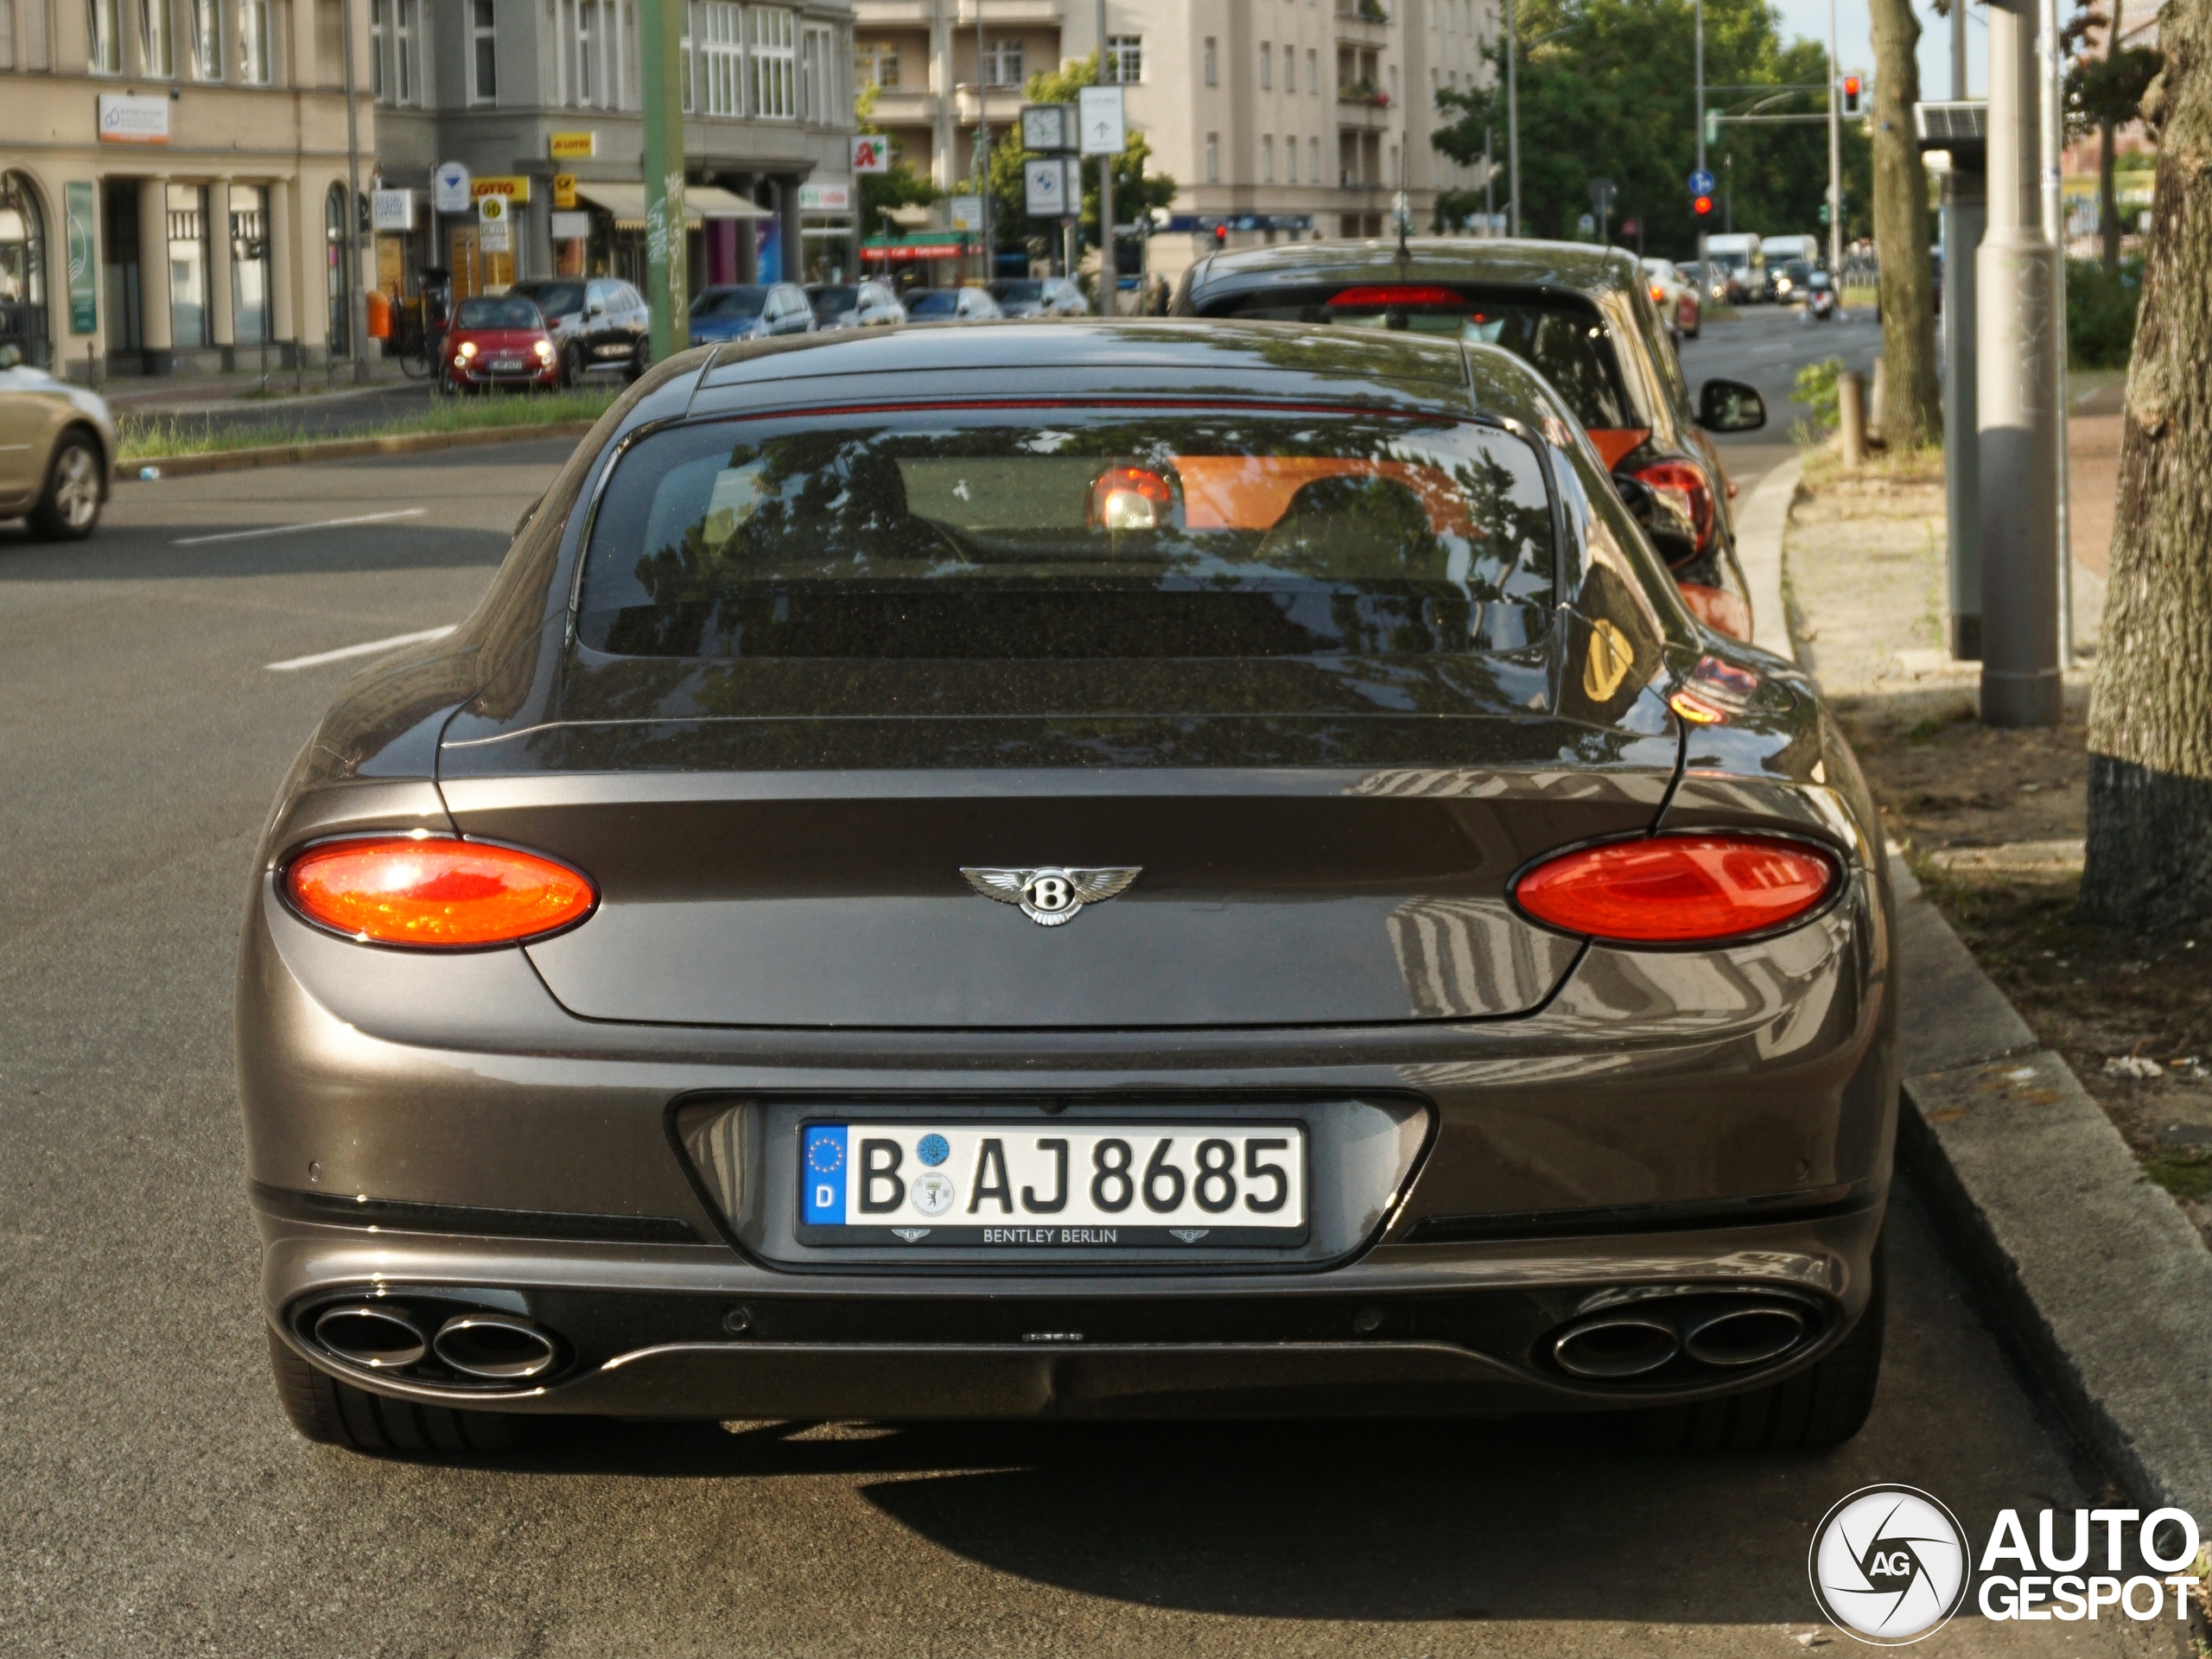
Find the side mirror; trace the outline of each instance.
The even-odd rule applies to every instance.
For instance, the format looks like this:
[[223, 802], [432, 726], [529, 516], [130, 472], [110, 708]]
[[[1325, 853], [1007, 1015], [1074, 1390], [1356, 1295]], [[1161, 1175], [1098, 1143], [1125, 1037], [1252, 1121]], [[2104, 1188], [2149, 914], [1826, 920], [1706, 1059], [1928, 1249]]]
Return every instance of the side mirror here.
[[604, 316], [606, 308], [603, 301], [594, 299], [588, 302], [586, 315], [593, 317]]
[[1766, 414], [1763, 399], [1758, 390], [1743, 383], [1720, 378], [1707, 380], [1700, 390], [1697, 423], [1707, 430], [1724, 434], [1757, 430], [1765, 424]]

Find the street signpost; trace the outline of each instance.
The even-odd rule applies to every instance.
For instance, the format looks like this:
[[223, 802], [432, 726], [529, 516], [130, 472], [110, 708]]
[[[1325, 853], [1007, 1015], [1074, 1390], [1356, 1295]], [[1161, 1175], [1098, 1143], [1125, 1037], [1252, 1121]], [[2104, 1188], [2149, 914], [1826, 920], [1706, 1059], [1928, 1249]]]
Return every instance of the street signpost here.
[[1688, 176], [1688, 190], [1691, 196], [1711, 195], [1715, 193], [1716, 181], [1713, 174], [1702, 167], [1692, 171]]
[[[1118, 313], [1119, 273], [1115, 241], [1112, 165], [1126, 143], [1122, 88], [1118, 85], [1084, 86], [1078, 92], [1080, 154], [1099, 157], [1100, 200], [1100, 314], [1109, 315]], [[1101, 67], [1103, 73], [1103, 0], [1100, 0], [1101, 36]]]
[[486, 254], [512, 252], [511, 209], [508, 197], [499, 194], [487, 194], [477, 200], [480, 249]]
[[1608, 178], [1599, 177], [1591, 181], [1589, 189], [1591, 200], [1597, 221], [1597, 231], [1601, 245], [1607, 241], [1607, 226], [1616, 197], [1616, 185]]
[[441, 213], [459, 213], [469, 212], [472, 207], [470, 171], [464, 163], [448, 162], [440, 165], [433, 174], [433, 210]]

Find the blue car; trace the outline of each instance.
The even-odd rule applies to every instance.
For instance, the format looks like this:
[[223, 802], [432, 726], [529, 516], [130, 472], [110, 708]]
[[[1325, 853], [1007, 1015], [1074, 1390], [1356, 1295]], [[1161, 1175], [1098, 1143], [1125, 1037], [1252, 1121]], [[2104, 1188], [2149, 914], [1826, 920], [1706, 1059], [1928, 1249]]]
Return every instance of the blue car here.
[[799, 286], [786, 282], [765, 284], [725, 285], [705, 288], [695, 298], [689, 315], [689, 343], [693, 346], [735, 340], [748, 340], [815, 331], [817, 327], [810, 299]]

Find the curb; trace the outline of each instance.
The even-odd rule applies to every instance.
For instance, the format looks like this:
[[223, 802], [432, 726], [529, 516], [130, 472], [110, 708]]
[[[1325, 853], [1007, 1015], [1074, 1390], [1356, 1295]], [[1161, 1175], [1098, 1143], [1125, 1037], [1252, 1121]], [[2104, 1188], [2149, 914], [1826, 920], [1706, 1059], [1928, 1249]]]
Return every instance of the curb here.
[[[1891, 853], [1889, 866], [1897, 907], [1897, 948], [1900, 960], [1898, 1159], [1927, 1192], [1932, 1211], [1997, 1298], [2036, 1369], [2086, 1441], [2143, 1510], [2172, 1506], [2212, 1522], [2212, 1253], [2169, 1192], [2149, 1180], [2116, 1128], [2059, 1055], [2045, 1048], [1930, 901], [1904, 859]], [[1778, 582], [1789, 497], [1757, 527], [1771, 543], [1751, 547], [1753, 509], [1777, 479], [1770, 474], [1747, 506], [1738, 543], [1748, 579], [1755, 559], [1771, 558]]]
[[2212, 1417], [2202, 1407], [2212, 1389], [2212, 1255], [2171, 1194], [2148, 1179], [2125, 1141], [2062, 1058], [2044, 1049], [1923, 892], [1903, 858], [1891, 856], [1902, 963], [1899, 1155], [1922, 1183], [1935, 1211], [1996, 1294], [2037, 1369], [2094, 1450], [2144, 1509], [2172, 1506], [2212, 1518]]
[[1755, 487], [1736, 518], [1736, 550], [1748, 588], [1754, 628], [1753, 644], [1787, 660], [1795, 660], [1783, 599], [1783, 539], [1802, 476], [1802, 461], [1794, 457], [1773, 467]]
[[154, 467], [162, 480], [275, 466], [385, 455], [400, 455], [533, 440], [580, 437], [591, 430], [596, 421], [572, 421], [545, 424], [474, 429], [452, 432], [392, 435], [260, 447], [117, 462], [113, 472], [117, 482], [137, 482], [141, 467]]

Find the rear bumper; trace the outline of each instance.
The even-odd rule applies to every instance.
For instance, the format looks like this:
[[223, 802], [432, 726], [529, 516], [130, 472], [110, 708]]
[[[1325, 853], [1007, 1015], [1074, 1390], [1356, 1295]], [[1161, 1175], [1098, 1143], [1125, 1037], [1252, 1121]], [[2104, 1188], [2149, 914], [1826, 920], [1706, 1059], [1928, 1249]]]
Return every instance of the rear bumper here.
[[[1703, 1398], [1765, 1384], [1818, 1362], [1865, 1308], [1881, 1201], [1840, 1213], [1688, 1234], [1619, 1235], [1450, 1249], [1384, 1246], [1351, 1268], [1287, 1281], [790, 1275], [751, 1267], [721, 1248], [639, 1247], [614, 1251], [550, 1242], [470, 1240], [297, 1224], [264, 1213], [265, 1312], [285, 1341], [322, 1370], [394, 1397], [527, 1414], [679, 1418], [973, 1418], [1474, 1414], [1626, 1408]], [[1572, 1377], [1548, 1358], [1555, 1333], [1611, 1310], [1707, 1307], [1739, 1300], [1801, 1309], [1807, 1338], [1775, 1363], [1724, 1368], [1682, 1362], [1652, 1376], [1605, 1382]], [[426, 1332], [464, 1311], [491, 1311], [530, 1319], [555, 1340], [558, 1360], [525, 1385], [475, 1385], [429, 1365], [405, 1376], [353, 1365], [316, 1342], [318, 1313], [369, 1299], [410, 1314]]]

